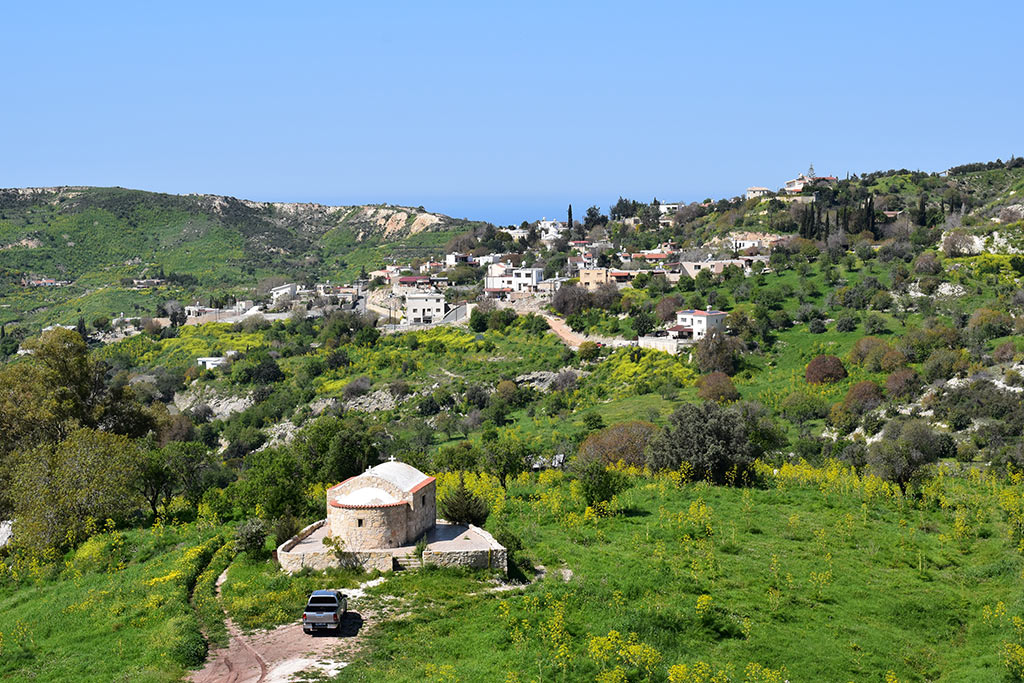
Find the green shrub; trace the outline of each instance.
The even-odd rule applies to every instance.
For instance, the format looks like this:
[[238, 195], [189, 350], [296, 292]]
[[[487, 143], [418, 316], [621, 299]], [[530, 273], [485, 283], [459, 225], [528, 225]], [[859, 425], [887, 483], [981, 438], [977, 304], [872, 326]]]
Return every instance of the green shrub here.
[[168, 649], [168, 653], [172, 660], [185, 668], [193, 668], [203, 663], [207, 654], [207, 644], [200, 630], [199, 621], [192, 612], [176, 617], [172, 620], [171, 627], [172, 634]]
[[617, 472], [610, 470], [599, 460], [590, 460], [575, 468], [575, 474], [581, 485], [584, 497], [589, 505], [610, 500], [615, 495], [622, 490], [624, 482], [622, 478]]
[[238, 527], [236, 534], [235, 543], [237, 551], [246, 553], [252, 556], [257, 556], [262, 554], [268, 533], [268, 528], [266, 523], [262, 519], [254, 518], [250, 518]]

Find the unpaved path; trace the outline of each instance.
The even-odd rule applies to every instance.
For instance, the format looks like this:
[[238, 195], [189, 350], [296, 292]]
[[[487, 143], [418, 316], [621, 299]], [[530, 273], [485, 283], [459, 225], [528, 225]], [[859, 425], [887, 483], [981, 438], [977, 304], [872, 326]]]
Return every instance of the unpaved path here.
[[571, 348], [576, 349], [585, 341], [590, 341], [610, 347], [617, 347], [634, 345], [634, 343], [624, 339], [616, 337], [607, 337], [592, 335], [585, 335], [574, 332], [562, 319], [545, 313], [541, 313], [542, 317], [546, 320], [551, 330], [562, 339], [565, 344]]
[[543, 315], [548, 324], [550, 329], [566, 343], [570, 347], [577, 350], [584, 340], [583, 336], [572, 331], [564, 321], [558, 318], [547, 315]]
[[[361, 635], [373, 620], [372, 611], [364, 607], [362, 612], [351, 609], [364, 595], [362, 585], [359, 589], [346, 591], [350, 608], [343, 619], [337, 635], [308, 635], [303, 632], [301, 623], [297, 622], [247, 635], [243, 633], [231, 619], [226, 617], [226, 623], [230, 638], [228, 647], [211, 652], [205, 666], [189, 678], [194, 683], [285, 683], [293, 680], [301, 672], [316, 672], [331, 677], [354, 659], [361, 645]], [[218, 593], [227, 575], [226, 571], [217, 579]]]

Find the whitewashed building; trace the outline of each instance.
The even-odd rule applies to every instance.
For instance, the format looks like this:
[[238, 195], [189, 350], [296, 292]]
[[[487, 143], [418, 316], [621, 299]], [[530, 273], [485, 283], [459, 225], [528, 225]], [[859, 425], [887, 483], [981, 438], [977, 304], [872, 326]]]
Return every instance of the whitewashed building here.
[[676, 325], [668, 330], [675, 338], [682, 339], [700, 340], [713, 330], [723, 330], [727, 313], [723, 311], [712, 310], [710, 306], [705, 310], [698, 310], [690, 309], [678, 311], [676, 315]]
[[540, 284], [544, 279], [543, 268], [514, 268], [508, 265], [499, 263], [490, 265], [485, 278], [485, 289], [490, 291], [507, 290], [511, 292], [535, 292]]
[[273, 304], [276, 304], [283, 299], [296, 297], [295, 296], [298, 290], [298, 285], [295, 283], [288, 283], [271, 289], [269, 293]]
[[428, 324], [440, 321], [447, 312], [447, 305], [443, 294], [431, 292], [418, 292], [405, 295], [405, 320], [407, 324]]

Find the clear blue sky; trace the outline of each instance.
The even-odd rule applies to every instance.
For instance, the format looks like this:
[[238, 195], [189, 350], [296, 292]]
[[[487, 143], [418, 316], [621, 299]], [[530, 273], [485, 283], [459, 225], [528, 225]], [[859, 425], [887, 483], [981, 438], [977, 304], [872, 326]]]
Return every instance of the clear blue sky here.
[[625, 3], [353, 2], [179, 2], [9, 3], [1, 14], [0, 187], [70, 184], [114, 185], [170, 192], [209, 192], [255, 199], [333, 203], [400, 202], [501, 223], [561, 215], [570, 201], [579, 216], [593, 202], [606, 209], [620, 194], [641, 200], [689, 201], [740, 194], [748, 184], [776, 187], [813, 163], [818, 173], [838, 175], [897, 167], [938, 171], [955, 164], [1024, 154], [1024, 60], [1020, 49], [1024, 2]]

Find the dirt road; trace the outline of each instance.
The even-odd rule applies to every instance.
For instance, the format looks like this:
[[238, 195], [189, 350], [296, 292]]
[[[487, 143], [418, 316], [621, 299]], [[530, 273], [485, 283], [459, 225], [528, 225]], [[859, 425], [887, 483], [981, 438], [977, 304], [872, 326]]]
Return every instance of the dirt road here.
[[616, 347], [633, 345], [634, 344], [624, 339], [607, 337], [584, 335], [575, 332], [560, 318], [542, 313], [550, 328], [554, 333], [562, 339], [564, 343], [571, 348], [576, 349], [585, 341], [590, 341], [602, 344], [609, 347]]
[[[334, 675], [354, 659], [361, 645], [361, 635], [367, 627], [370, 614], [364, 607], [364, 612], [348, 610], [336, 635], [306, 635], [298, 621], [269, 630], [246, 635], [228, 618], [226, 622], [230, 638], [228, 647], [210, 652], [206, 665], [189, 678], [194, 683], [284, 683], [294, 680], [300, 672], [315, 672], [329, 677]], [[218, 580], [218, 591], [226, 576], [226, 571]]]

